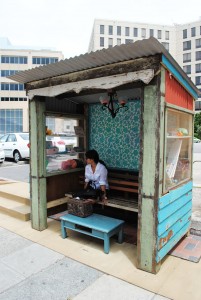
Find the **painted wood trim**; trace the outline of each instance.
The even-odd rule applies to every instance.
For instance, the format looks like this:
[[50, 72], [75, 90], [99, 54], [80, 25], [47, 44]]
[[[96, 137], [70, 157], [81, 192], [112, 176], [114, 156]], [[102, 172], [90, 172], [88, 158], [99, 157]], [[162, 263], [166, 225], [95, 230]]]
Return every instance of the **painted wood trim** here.
[[189, 192], [192, 191], [192, 185], [193, 187], [192, 181], [191, 181], [186, 184], [182, 186], [177, 188], [178, 189], [171, 190], [165, 195], [160, 198], [159, 199], [159, 204], [158, 202], [159, 208], [160, 209], [161, 209], [173, 202], [176, 199], [180, 197], [184, 194]]
[[156, 273], [158, 269], [155, 259], [156, 255], [156, 237], [157, 215], [158, 190], [159, 188], [159, 171], [160, 149], [159, 151], [160, 143], [160, 116], [161, 118], [160, 109], [160, 95], [158, 86], [154, 85], [155, 86], [148, 86], [144, 87], [144, 96], [142, 118], [143, 118], [142, 139], [142, 143], [141, 148], [144, 150], [141, 152], [142, 166], [142, 171], [140, 171], [141, 181], [139, 193], [140, 193], [139, 200], [138, 227], [138, 241], [137, 245], [138, 257], [138, 267], [141, 269], [152, 273]]
[[158, 236], [161, 236], [165, 231], [169, 230], [169, 229], [172, 225], [178, 221], [181, 216], [186, 214], [187, 212], [191, 212], [192, 207], [192, 203], [193, 202], [189, 201], [182, 207], [182, 215], [180, 210], [175, 211], [171, 216], [171, 218], [168, 218], [166, 219], [162, 222], [158, 224], [157, 232]]
[[[159, 250], [161, 249], [170, 241], [171, 237], [175, 236], [181, 229], [186, 224], [191, 220], [191, 210], [185, 214], [180, 217], [178, 221], [173, 224], [168, 230], [158, 237], [157, 245], [157, 249]], [[181, 214], [181, 211], [180, 212]]]
[[161, 98], [160, 101], [161, 105], [160, 106], [160, 120], [161, 118], [160, 125], [160, 156], [159, 175], [159, 197], [162, 196], [164, 188], [163, 186], [164, 184], [164, 162], [166, 155], [166, 147], [164, 146], [165, 138], [166, 127], [165, 118], [165, 74], [166, 70], [162, 67], [161, 68], [161, 73], [160, 92], [161, 96], [159, 97]]
[[181, 197], [177, 199], [171, 204], [167, 206], [158, 212], [158, 219], [159, 223], [163, 222], [166, 218], [170, 217], [175, 211], [180, 209], [181, 208], [187, 203], [192, 200], [192, 192], [187, 192], [189, 193], [185, 194]]
[[181, 84], [193, 97], [195, 99], [199, 98], [198, 97], [198, 95], [193, 89], [190, 85], [182, 76], [171, 63], [167, 58], [166, 56], [162, 55], [162, 63], [172, 74]]
[[188, 231], [190, 227], [190, 221], [186, 224], [185, 224], [175, 236], [158, 252], [156, 258], [156, 262], [157, 262], [161, 261], [164, 256], [165, 258], [165, 254], [166, 256], [167, 254], [177, 243]]
[[69, 92], [74, 92], [78, 94], [83, 90], [96, 89], [101, 89], [105, 90], [112, 89], [116, 87], [124, 85], [132, 82], [139, 81], [139, 80], [147, 84], [153, 79], [154, 75], [154, 69], [145, 69], [147, 70], [142, 70], [109, 76], [99, 77], [101, 78], [95, 78], [84, 80], [62, 84], [54, 86], [50, 86], [32, 90], [28, 90], [28, 96], [30, 100], [37, 96], [55, 97], [62, 94]]
[[191, 110], [189, 110], [185, 108], [172, 104], [166, 102], [165, 105], [167, 108], [170, 108], [180, 111], [191, 114], [191, 115], [195, 115], [195, 112]]
[[32, 228], [40, 231], [47, 228], [47, 213], [46, 190], [45, 165], [45, 114], [44, 116], [45, 108], [45, 102], [40, 100], [39, 98], [35, 98], [29, 105], [30, 111], [30, 129], [31, 157], [30, 173], [31, 195], [31, 216]]

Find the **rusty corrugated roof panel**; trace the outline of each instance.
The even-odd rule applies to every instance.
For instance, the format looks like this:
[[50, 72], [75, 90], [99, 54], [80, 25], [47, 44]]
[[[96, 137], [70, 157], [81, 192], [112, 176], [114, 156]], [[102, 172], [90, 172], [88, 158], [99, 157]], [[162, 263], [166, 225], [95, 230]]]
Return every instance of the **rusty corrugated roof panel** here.
[[148, 38], [150, 39], [145, 39], [137, 41], [133, 43], [128, 44], [124, 44], [110, 48], [106, 49], [98, 50], [99, 51], [84, 54], [60, 61], [56, 63], [38, 67], [28, 70], [16, 73], [15, 75], [9, 76], [9, 78], [20, 83], [26, 83], [40, 80], [70, 73], [98, 67], [115, 63], [125, 61], [142, 57], [146, 57], [157, 54], [161, 53], [165, 55], [182, 76], [188, 81], [191, 86], [195, 89], [194, 85], [186, 74], [174, 59], [159, 41], [153, 37]]

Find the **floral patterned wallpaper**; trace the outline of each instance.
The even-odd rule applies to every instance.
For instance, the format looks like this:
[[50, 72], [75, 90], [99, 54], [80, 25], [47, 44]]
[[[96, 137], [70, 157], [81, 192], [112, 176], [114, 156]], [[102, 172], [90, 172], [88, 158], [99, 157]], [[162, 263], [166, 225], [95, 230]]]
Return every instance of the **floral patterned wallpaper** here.
[[106, 163], [107, 167], [114, 168], [126, 169], [131, 170], [139, 170], [139, 153], [140, 147], [139, 143], [140, 129], [141, 101], [139, 100], [133, 100], [127, 104], [129, 108], [127, 111], [121, 110], [119, 112], [113, 120], [108, 110], [102, 110], [101, 104], [91, 104], [89, 107], [89, 149], [95, 149], [98, 151], [100, 158]]

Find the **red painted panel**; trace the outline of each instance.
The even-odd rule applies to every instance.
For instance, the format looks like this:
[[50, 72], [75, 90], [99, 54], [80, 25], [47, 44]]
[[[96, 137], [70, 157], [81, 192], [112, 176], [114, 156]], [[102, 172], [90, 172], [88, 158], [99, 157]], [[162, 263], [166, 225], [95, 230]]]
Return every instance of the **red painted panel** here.
[[193, 110], [194, 108], [194, 101], [193, 97], [189, 94], [179, 82], [172, 76], [170, 74], [167, 70], [166, 72], [165, 79], [165, 99], [167, 103], [173, 104], [186, 109]]

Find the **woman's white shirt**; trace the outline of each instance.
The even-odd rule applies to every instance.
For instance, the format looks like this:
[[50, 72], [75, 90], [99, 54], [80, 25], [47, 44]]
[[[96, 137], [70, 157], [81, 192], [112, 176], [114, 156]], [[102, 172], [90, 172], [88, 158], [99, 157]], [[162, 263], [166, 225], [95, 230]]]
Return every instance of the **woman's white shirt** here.
[[109, 187], [107, 178], [108, 172], [106, 168], [103, 164], [99, 163], [96, 166], [96, 168], [94, 174], [92, 168], [90, 164], [87, 164], [85, 168], [85, 182], [93, 181], [96, 186], [97, 189], [100, 188], [101, 185], [105, 185], [107, 190]]

